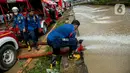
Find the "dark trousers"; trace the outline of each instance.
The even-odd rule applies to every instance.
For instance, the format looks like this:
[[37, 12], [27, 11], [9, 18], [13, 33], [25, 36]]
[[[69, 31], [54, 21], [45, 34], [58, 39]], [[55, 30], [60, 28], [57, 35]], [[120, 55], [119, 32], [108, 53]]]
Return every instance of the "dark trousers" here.
[[20, 35], [19, 38], [20, 40], [19, 41], [25, 40], [26, 43], [26, 33], [22, 31], [20, 31]]
[[34, 31], [36, 36], [36, 40], [38, 41], [39, 34], [38, 29], [37, 27]]
[[33, 42], [35, 46], [37, 46], [38, 38], [37, 36], [39, 35], [36, 35], [35, 30], [31, 31], [26, 32], [25, 37], [25, 38], [28, 43], [30, 39], [30, 37]]
[[70, 49], [69, 53], [70, 52], [71, 52], [76, 49], [77, 49], [77, 39], [75, 38], [68, 38], [68, 40], [65, 40], [57, 38], [58, 39], [56, 39], [52, 41], [51, 42], [48, 38], [47, 41], [48, 45], [52, 47], [53, 49], [53, 54], [59, 55], [60, 53], [60, 49], [62, 49], [64, 47], [69, 47]]
[[24, 39], [24, 35], [23, 31], [20, 31], [20, 35], [19, 38], [21, 42], [21, 39]]

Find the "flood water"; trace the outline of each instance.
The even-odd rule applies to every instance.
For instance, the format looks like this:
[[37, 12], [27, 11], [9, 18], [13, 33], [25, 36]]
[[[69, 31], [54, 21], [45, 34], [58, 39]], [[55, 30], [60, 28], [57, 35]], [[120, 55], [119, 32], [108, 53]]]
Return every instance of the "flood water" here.
[[83, 39], [84, 41], [84, 45], [85, 45], [87, 50], [83, 53], [85, 53], [84, 57], [85, 59], [85, 64], [87, 65], [89, 73], [130, 73], [130, 8], [126, 8], [126, 13], [123, 15], [116, 15], [114, 12], [114, 6], [99, 6], [88, 5], [84, 6], [75, 6], [74, 9], [76, 19], [77, 19], [81, 22], [81, 26], [79, 27], [80, 37], [79, 35], [78, 39]]

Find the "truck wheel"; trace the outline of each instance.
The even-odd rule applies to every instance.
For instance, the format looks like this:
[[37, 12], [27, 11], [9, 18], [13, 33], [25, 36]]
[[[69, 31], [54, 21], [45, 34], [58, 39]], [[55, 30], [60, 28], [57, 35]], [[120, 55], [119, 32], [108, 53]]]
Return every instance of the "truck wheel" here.
[[14, 63], [15, 64], [17, 60], [16, 55], [17, 57], [17, 53], [14, 46], [7, 44], [3, 46], [2, 46], [0, 50], [0, 69], [4, 70], [5, 71], [9, 70], [13, 65], [14, 67]]
[[47, 25], [45, 22], [43, 25], [43, 34], [46, 34], [48, 30]]

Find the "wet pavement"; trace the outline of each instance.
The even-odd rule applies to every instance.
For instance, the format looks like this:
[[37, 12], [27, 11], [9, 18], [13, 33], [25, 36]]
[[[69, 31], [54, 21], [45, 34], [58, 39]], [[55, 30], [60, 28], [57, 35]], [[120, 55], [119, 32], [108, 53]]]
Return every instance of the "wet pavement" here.
[[130, 9], [126, 7], [126, 11], [125, 15], [121, 15], [121, 16], [115, 14], [114, 11], [114, 6], [95, 6], [89, 5], [87, 6], [78, 6], [74, 7], [75, 17], [81, 22], [81, 26], [79, 27], [80, 37], [77, 38], [79, 39], [83, 39], [84, 41], [84, 45], [85, 45], [87, 49], [85, 52], [84, 59], [85, 57], [85, 64], [87, 65], [89, 73], [130, 73], [130, 23]]

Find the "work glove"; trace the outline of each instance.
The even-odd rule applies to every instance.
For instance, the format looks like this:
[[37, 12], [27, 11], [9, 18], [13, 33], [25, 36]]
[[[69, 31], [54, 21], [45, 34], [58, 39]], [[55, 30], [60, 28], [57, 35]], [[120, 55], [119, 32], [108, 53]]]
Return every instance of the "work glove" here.
[[78, 42], [79, 44], [78, 45], [78, 49], [77, 47], [76, 52], [80, 52], [84, 50], [84, 47], [82, 45], [83, 40], [79, 40]]
[[26, 29], [24, 27], [23, 32], [26, 32]]

